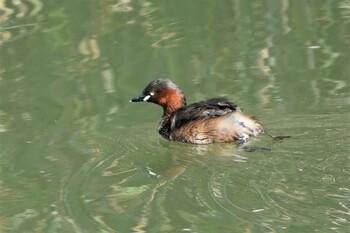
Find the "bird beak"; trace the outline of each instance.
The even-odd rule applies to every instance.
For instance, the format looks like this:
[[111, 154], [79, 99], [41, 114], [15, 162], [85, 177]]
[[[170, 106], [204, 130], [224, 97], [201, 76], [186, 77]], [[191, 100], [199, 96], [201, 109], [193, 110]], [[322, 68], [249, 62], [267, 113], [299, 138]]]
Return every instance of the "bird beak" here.
[[148, 95], [140, 94], [140, 95], [135, 97], [130, 100], [130, 102], [141, 102], [145, 101], [145, 102], [152, 96]]

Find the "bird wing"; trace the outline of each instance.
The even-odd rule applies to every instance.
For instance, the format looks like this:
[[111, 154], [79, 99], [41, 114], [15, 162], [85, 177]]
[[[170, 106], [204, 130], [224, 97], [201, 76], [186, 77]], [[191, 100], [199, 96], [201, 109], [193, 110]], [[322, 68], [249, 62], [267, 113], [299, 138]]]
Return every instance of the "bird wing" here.
[[181, 108], [174, 112], [170, 117], [171, 125], [171, 130], [175, 130], [188, 123], [188, 122], [195, 121], [199, 119], [208, 119], [217, 117], [222, 116], [227, 114], [238, 110], [237, 105], [223, 97], [219, 97], [217, 98], [213, 98], [201, 101]]

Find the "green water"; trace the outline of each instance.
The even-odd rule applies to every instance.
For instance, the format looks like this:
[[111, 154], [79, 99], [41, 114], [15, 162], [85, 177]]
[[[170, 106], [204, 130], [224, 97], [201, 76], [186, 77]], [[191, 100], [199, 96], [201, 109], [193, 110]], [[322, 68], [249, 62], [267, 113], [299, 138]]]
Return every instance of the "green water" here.
[[[350, 1], [256, 1], [242, 0], [220, 1], [131, 1], [123, 0], [33, 1], [4, 1], [0, 3], [0, 187], [0, 232], [233, 232], [348, 232], [350, 228], [350, 132], [349, 58], [350, 50]], [[288, 140], [274, 141], [267, 135], [249, 141], [250, 145], [272, 150], [249, 152], [242, 150], [234, 144], [194, 145], [166, 141], [155, 131], [162, 111], [158, 106], [144, 103], [129, 103], [129, 99], [139, 94], [148, 82], [159, 77], [166, 77], [174, 81], [185, 92], [188, 103], [215, 96], [226, 96], [243, 108], [245, 112], [256, 115], [268, 134], [292, 136]]]

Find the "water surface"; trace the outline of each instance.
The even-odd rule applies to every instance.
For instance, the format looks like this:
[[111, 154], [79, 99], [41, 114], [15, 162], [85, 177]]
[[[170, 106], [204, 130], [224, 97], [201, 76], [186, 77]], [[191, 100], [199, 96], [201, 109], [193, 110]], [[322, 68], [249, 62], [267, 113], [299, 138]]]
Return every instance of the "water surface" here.
[[[0, 81], [1, 85], [0, 126], [1, 147], [0, 154], [0, 232], [347, 232], [350, 226], [349, 151], [350, 139], [349, 82], [350, 14], [348, 1], [151, 1], [42, 1], [0, 2]], [[148, 82], [159, 77], [170, 78], [184, 90], [188, 103], [215, 96], [225, 96], [259, 119], [267, 134], [251, 140], [248, 146], [271, 149], [248, 152], [235, 144], [193, 145], [166, 141], [155, 131], [162, 112], [158, 106], [142, 103], [129, 103], [129, 99], [139, 94]], [[287, 135], [292, 137], [277, 142], [269, 136]]]

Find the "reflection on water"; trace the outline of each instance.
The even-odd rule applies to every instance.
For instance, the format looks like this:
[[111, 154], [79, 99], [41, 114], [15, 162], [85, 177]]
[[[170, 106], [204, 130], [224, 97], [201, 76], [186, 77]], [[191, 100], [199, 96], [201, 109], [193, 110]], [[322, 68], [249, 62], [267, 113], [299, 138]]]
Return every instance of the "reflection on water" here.
[[44, 4], [39, 0], [35, 0], [31, 1], [13, 1], [11, 5], [6, 1], [0, 1], [0, 11], [2, 12], [0, 18], [0, 46], [5, 43], [6, 43], [21, 39], [34, 33], [39, 32], [40, 28], [39, 24], [36, 19], [42, 10]]
[[[341, 229], [346, 224], [348, 199], [349, 195], [343, 169], [333, 169], [341, 166], [344, 160], [331, 152], [340, 147], [345, 153], [346, 147], [341, 147], [348, 141], [331, 121], [336, 119], [339, 123], [344, 115], [338, 118], [318, 117], [319, 122], [314, 122], [314, 116], [294, 116], [299, 122], [304, 122], [303, 127], [295, 129], [293, 137], [277, 143], [267, 136], [257, 139], [254, 144], [268, 146], [273, 150], [267, 153], [247, 153], [239, 150], [232, 144], [198, 146], [166, 141], [153, 135], [157, 132], [133, 127], [128, 133], [134, 136], [132, 140], [106, 136], [98, 137], [90, 148], [93, 153], [99, 153], [99, 157], [87, 163], [69, 179], [64, 200], [68, 217], [73, 217], [74, 224], [81, 229], [95, 221], [96, 230], [115, 231], [143, 231], [147, 232], [181, 230], [199, 232], [209, 229], [215, 230], [219, 224], [224, 231], [268, 231], [277, 232], [285, 230], [292, 231], [307, 230], [312, 231], [321, 225], [329, 229]], [[325, 133], [323, 142], [327, 142], [336, 135], [340, 137], [337, 145], [328, 145], [329, 153], [319, 154], [316, 159], [309, 151], [320, 152], [320, 148], [315, 147], [316, 139], [310, 136]]]
[[[349, 227], [350, 192], [348, 187], [349, 117], [349, 20], [348, 1], [214, 1], [129, 1], [125, 0], [48, 2], [32, 1], [0, 1], [0, 80], [1, 84], [0, 127], [0, 232], [271, 232], [345, 232]], [[279, 141], [267, 136], [252, 139], [249, 146], [271, 149], [248, 152], [234, 144], [194, 145], [166, 141], [154, 130], [162, 112], [157, 106], [130, 106], [128, 102], [147, 82], [164, 75], [174, 80], [185, 92], [189, 103], [204, 98], [224, 95], [260, 119], [268, 134], [293, 136]]]

